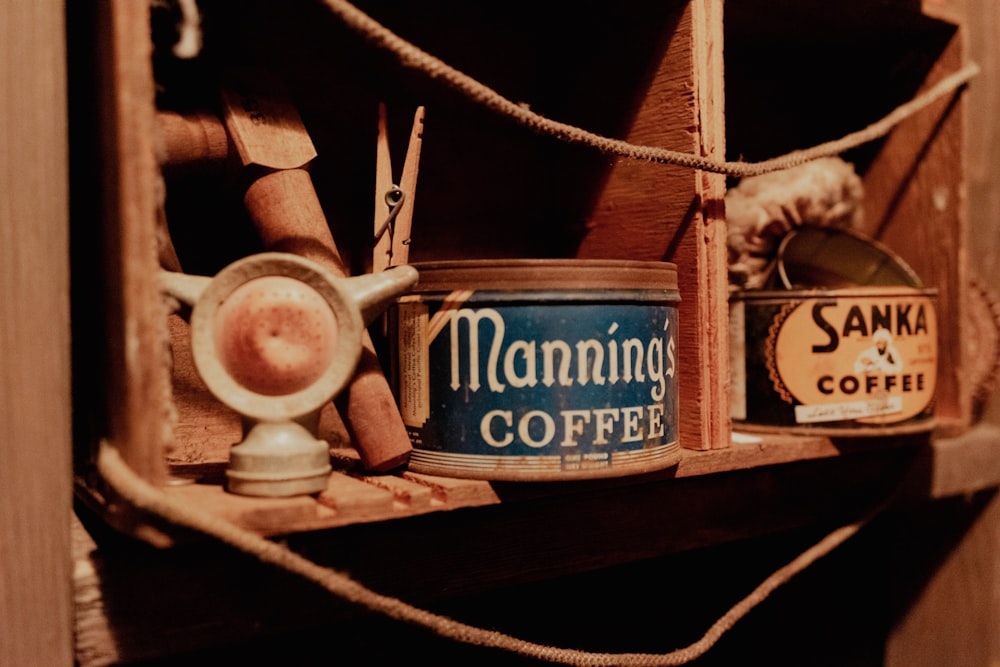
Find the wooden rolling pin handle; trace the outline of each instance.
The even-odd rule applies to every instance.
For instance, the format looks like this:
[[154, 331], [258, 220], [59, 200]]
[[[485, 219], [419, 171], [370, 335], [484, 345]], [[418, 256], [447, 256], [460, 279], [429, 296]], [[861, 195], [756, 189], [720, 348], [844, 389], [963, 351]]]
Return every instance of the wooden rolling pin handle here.
[[160, 135], [159, 162], [164, 171], [201, 170], [222, 169], [230, 153], [230, 146], [227, 132], [221, 120], [215, 116], [207, 113], [180, 114], [172, 111], [158, 111], [157, 116], [157, 125]]
[[[268, 250], [293, 253], [320, 263], [340, 277], [348, 277], [349, 273], [335, 244], [308, 172], [304, 168], [271, 171], [253, 181], [244, 194], [244, 204], [259, 233], [264, 245]], [[355, 374], [348, 385], [334, 400], [365, 469], [377, 472], [387, 472], [403, 465], [408, 461], [412, 447], [391, 391], [369, 335], [365, 331], [361, 356]]]

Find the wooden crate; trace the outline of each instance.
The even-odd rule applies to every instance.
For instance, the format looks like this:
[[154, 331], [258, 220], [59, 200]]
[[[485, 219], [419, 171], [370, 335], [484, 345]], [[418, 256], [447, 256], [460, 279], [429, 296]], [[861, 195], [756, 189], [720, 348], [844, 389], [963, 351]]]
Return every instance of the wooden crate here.
[[[100, 2], [92, 19], [95, 42], [101, 44], [93, 119], [101, 141], [90, 148], [102, 159], [102, 171], [88, 175], [103, 231], [101, 246], [85, 246], [75, 276], [83, 304], [104, 314], [103, 327], [78, 326], [79, 339], [104, 351], [99, 355], [78, 352], [79, 373], [107, 380], [101, 390], [79, 395], [78, 476], [83, 494], [128, 528], [128, 508], [110, 508], [92, 464], [98, 438], [108, 437], [142, 478], [164, 486], [171, 471], [217, 470], [239, 430], [238, 419], [211, 399], [185, 359], [186, 323], [168, 314], [157, 290], [158, 236], [167, 229], [183, 268], [207, 276], [260, 246], [222, 174], [162, 175], [157, 165], [157, 110], [186, 111], [214, 106], [217, 77], [230, 66], [265, 66], [285, 79], [318, 150], [311, 175], [335, 237], [355, 271], [364, 271], [372, 218], [377, 103], [386, 102], [398, 166], [415, 106], [427, 107], [411, 260], [507, 257], [605, 257], [674, 261], [680, 269], [680, 443], [690, 451], [729, 447], [727, 291], [723, 177], [682, 167], [630, 160], [532, 132], [398, 61], [345, 27], [321, 3], [219, 2], [203, 9], [204, 51], [195, 61], [178, 61], [152, 40], [150, 27], [165, 29], [142, 3]], [[730, 159], [758, 160], [836, 137], [876, 118], [962, 65], [962, 34], [947, 10], [850, 3], [855, 11], [826, 10], [822, 3], [728, 3], [725, 23], [722, 0], [634, 0], [584, 12], [565, 2], [542, 18], [524, 1], [494, 6], [438, 0], [405, 5], [371, 0], [356, 5], [405, 39], [541, 115], [630, 142], [723, 159], [729, 133]], [[852, 154], [865, 181], [870, 231], [899, 250], [943, 294], [940, 415], [959, 428], [968, 420], [968, 388], [962, 385], [961, 301], [965, 282], [961, 100], [947, 100], [899, 127], [888, 139]], [[399, 515], [370, 508], [410, 492], [401, 480], [356, 515], [309, 501], [276, 502], [225, 498], [219, 485], [182, 492], [263, 533], [281, 524], [313, 528]], [[432, 510], [497, 501], [488, 483], [418, 479], [436, 490], [437, 504], [415, 504]], [[328, 409], [325, 434], [344, 445], [342, 429]], [[841, 104], [824, 108], [833, 88], [843, 96]], [[345, 455], [347, 478], [359, 479]], [[886, 75], [899, 86], [880, 86]]]

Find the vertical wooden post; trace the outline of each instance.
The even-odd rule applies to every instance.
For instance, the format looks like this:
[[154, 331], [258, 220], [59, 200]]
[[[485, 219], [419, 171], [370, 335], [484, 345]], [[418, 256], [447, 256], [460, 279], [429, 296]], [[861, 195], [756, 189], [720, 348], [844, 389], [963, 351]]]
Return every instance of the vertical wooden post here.
[[[1000, 28], [1000, 5], [990, 0], [970, 0], [966, 14], [975, 19], [966, 21], [965, 30], [971, 60], [981, 66], [981, 75], [973, 82], [968, 94], [967, 162], [968, 168], [966, 177], [969, 201], [970, 268], [995, 290], [1000, 283], [1000, 234], [997, 229], [997, 222], [1000, 218], [1000, 137], [997, 127], [995, 110], [1000, 102], [1000, 46], [994, 38]], [[984, 417], [994, 423], [1000, 424], [1000, 392], [995, 392], [985, 403]]]
[[53, 666], [72, 665], [71, 558], [69, 531], [72, 508], [69, 343], [67, 123], [64, 4], [47, 0], [36, 2], [0, 4], [0, 150], [0, 342], [2, 352], [0, 398], [0, 665]]
[[[587, 232], [576, 253], [583, 258], [596, 257], [676, 262], [681, 296], [679, 333], [680, 375], [680, 438], [682, 447], [700, 449], [729, 446], [730, 430], [728, 399], [727, 276], [724, 210], [725, 178], [681, 167], [651, 164], [620, 158], [615, 161], [589, 219]], [[647, 89], [624, 140], [722, 159], [725, 154], [725, 134], [723, 110], [722, 3], [718, 0], [696, 0], [679, 7], [676, 27], [664, 44]]]
[[121, 0], [97, 2], [97, 42], [104, 45], [96, 61], [97, 131], [102, 139], [97, 156], [101, 172], [99, 204], [103, 228], [104, 306], [106, 322], [106, 368], [102, 369], [107, 385], [109, 422], [107, 436], [118, 448], [127, 464], [150, 483], [162, 484], [167, 477], [166, 452], [172, 443], [169, 428], [170, 382], [168, 368], [166, 310], [158, 286], [159, 252], [156, 235], [157, 210], [160, 204], [157, 188], [160, 176], [156, 158], [155, 94], [152, 71], [149, 3]]

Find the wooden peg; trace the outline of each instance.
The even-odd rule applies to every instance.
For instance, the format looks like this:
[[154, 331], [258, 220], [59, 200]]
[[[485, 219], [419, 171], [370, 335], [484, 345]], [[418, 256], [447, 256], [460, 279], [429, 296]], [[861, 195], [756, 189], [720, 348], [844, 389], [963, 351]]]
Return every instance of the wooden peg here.
[[[402, 172], [398, 186], [404, 196], [396, 215], [393, 230], [384, 232], [377, 240], [373, 252], [373, 271], [378, 272], [394, 265], [407, 264], [421, 148], [425, 108], [421, 105], [415, 112]], [[374, 228], [377, 235], [382, 230], [388, 213], [385, 197], [394, 185], [389, 144], [385, 104], [380, 102], [376, 154], [375, 203]]]
[[223, 166], [230, 152], [229, 141], [225, 127], [217, 116], [204, 112], [182, 114], [172, 111], [158, 111], [157, 116], [157, 126], [160, 136], [158, 162], [165, 171], [179, 171], [187, 169], [198, 169], [209, 170]]
[[400, 213], [396, 216], [396, 227], [393, 235], [392, 250], [392, 265], [399, 265], [408, 263], [409, 248], [412, 226], [412, 215], [414, 209], [419, 160], [422, 143], [423, 124], [425, 108], [421, 105], [415, 112], [407, 150], [399, 185], [405, 196]]
[[376, 147], [376, 162], [374, 212], [374, 230], [376, 234], [383, 232], [376, 241], [373, 252], [373, 272], [380, 272], [389, 267], [392, 247], [391, 240], [392, 236], [388, 230], [383, 230], [383, 226], [388, 214], [388, 209], [385, 197], [394, 185], [392, 173], [385, 104], [380, 102], [378, 108], [378, 129]]

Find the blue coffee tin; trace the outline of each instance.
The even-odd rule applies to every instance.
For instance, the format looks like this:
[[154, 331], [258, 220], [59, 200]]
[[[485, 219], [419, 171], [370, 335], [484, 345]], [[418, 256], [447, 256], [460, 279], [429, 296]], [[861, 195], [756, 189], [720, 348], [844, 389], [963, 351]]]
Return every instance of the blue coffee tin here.
[[414, 447], [408, 469], [422, 473], [489, 480], [540, 481], [610, 477], [644, 473], [676, 465], [679, 460], [677, 368], [678, 288], [674, 263], [612, 260], [506, 260], [415, 263], [420, 277], [415, 289], [396, 303], [394, 326], [395, 377], [400, 411]]

